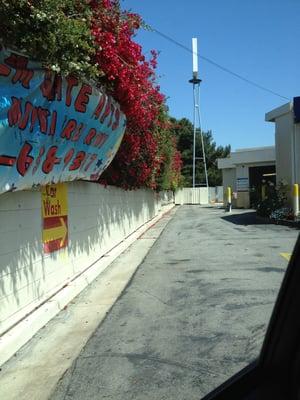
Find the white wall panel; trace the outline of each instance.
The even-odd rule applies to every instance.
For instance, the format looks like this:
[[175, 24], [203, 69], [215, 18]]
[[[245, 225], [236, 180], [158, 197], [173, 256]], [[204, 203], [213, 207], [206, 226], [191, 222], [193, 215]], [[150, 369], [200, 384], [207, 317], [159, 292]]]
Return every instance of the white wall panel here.
[[206, 205], [209, 203], [208, 194], [208, 189], [205, 187], [200, 187], [198, 188], [182, 188], [176, 191], [175, 196], [175, 204], [193, 204]]
[[0, 195], [0, 334], [6, 330], [61, 288], [78, 274], [84, 270], [142, 225], [157, 215], [163, 205], [169, 204], [174, 201], [172, 192], [163, 192], [159, 194], [149, 190], [125, 191], [121, 189], [112, 187], [106, 187], [86, 182], [73, 182], [68, 185], [68, 229], [69, 241], [68, 248], [49, 254], [43, 254], [42, 237], [41, 193], [37, 191], [28, 191], [9, 193]]

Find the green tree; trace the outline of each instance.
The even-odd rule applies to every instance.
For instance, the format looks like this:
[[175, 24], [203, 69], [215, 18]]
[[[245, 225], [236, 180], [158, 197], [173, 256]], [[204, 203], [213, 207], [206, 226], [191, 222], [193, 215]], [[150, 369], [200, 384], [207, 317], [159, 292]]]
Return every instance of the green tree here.
[[[183, 165], [182, 168], [181, 173], [184, 178], [184, 186], [192, 186], [193, 154], [193, 125], [189, 120], [185, 118], [178, 120], [171, 118], [172, 125], [172, 131], [177, 139], [177, 149], [181, 152]], [[230, 145], [224, 146], [217, 146], [211, 131], [203, 132], [203, 138], [205, 150], [208, 176], [209, 186], [217, 186], [222, 184], [222, 173], [217, 166], [217, 159], [227, 157], [232, 149]], [[196, 160], [196, 184], [205, 183], [205, 178], [204, 165], [202, 160]], [[200, 132], [197, 130], [196, 137], [196, 157], [202, 157], [202, 149]]]

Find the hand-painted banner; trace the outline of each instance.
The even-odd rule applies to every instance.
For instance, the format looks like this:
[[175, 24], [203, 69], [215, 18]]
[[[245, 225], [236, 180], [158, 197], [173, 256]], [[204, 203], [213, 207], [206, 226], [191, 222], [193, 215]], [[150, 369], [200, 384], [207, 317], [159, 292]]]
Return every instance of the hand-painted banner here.
[[80, 179], [89, 180], [97, 180], [105, 168], [109, 165], [117, 151], [123, 137], [126, 121], [124, 114], [120, 110], [119, 105], [110, 97], [88, 84], [82, 83], [75, 77], [62, 77], [42, 68], [41, 64], [29, 60], [25, 57], [7, 50], [0, 50], [0, 193], [31, 188], [36, 186]]

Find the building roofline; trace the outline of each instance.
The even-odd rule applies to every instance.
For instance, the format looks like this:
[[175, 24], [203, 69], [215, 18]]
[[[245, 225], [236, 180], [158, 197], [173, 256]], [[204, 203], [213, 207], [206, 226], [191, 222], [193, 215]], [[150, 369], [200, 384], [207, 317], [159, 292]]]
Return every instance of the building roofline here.
[[237, 165], [250, 164], [259, 164], [269, 162], [267, 163], [275, 164], [276, 157], [275, 152], [275, 146], [265, 146], [263, 147], [250, 148], [244, 149], [240, 149], [234, 152], [231, 152], [229, 157], [225, 158], [218, 158], [218, 169], [236, 168]]
[[259, 147], [245, 148], [236, 149], [235, 151], [231, 152], [232, 153], [241, 152], [258, 151], [263, 150], [261, 151], [266, 150], [268, 150], [275, 149], [275, 145], [271, 145], [273, 146], [263, 146]]
[[285, 104], [281, 106], [276, 108], [265, 114], [265, 121], [270, 122], [275, 122], [275, 119], [279, 117], [288, 113], [293, 110], [293, 103], [292, 101], [290, 102]]

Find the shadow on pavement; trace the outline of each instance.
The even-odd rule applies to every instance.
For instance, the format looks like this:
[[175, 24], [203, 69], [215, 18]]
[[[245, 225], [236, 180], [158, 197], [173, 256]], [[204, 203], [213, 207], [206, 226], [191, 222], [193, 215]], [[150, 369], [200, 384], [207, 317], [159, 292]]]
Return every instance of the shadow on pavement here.
[[208, 209], [216, 211], [225, 210], [225, 207], [222, 205], [206, 205], [208, 206], [204, 205], [206, 206], [201, 206], [201, 208], [206, 209]]
[[237, 225], [264, 225], [271, 224], [271, 222], [265, 221], [260, 220], [256, 218], [256, 212], [254, 211], [249, 211], [251, 212], [247, 212], [238, 214], [232, 214], [222, 217], [221, 218], [226, 221], [230, 222]]

